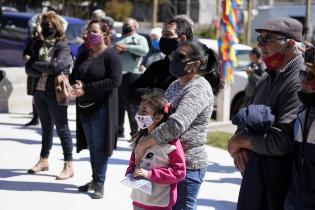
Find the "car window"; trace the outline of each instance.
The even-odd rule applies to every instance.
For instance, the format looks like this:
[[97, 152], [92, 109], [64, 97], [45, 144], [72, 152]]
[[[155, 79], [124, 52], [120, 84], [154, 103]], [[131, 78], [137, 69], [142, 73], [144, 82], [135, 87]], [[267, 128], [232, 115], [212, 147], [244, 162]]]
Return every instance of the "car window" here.
[[72, 44], [79, 43], [79, 38], [82, 37], [82, 33], [84, 25], [82, 24], [69, 24], [67, 28], [66, 33], [67, 42]]
[[249, 56], [250, 52], [249, 50], [248, 50], [239, 50], [235, 53], [237, 53], [238, 63], [238, 67], [237, 65], [238, 70], [246, 69], [244, 68], [250, 64]]
[[1, 23], [1, 26], [0, 37], [3, 38], [10, 40], [22, 42], [26, 39], [28, 35], [27, 22], [28, 21], [20, 20], [6, 20], [4, 17]]

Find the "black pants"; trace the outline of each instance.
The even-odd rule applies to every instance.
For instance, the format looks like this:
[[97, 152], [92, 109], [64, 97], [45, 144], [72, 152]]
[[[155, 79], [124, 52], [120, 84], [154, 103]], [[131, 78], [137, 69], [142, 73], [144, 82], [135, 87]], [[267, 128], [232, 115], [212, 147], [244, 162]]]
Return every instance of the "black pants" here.
[[72, 156], [73, 144], [68, 124], [67, 113], [67, 106], [60, 106], [57, 101], [55, 96], [47, 96], [41, 91], [36, 91], [34, 95], [35, 103], [41, 123], [42, 133], [42, 147], [40, 156], [43, 158], [48, 158], [51, 148], [52, 148], [54, 123], [56, 126], [57, 133], [61, 141], [64, 156], [64, 160], [68, 161], [72, 160]]
[[258, 154], [254, 152], [250, 152], [248, 160], [243, 177], [239, 194], [238, 202], [237, 206], [237, 210], [284, 210], [284, 203], [285, 199], [291, 179], [292, 167], [292, 154], [288, 154], [281, 156], [274, 156], [272, 157]]
[[140, 75], [141, 74], [131, 73], [125, 73], [127, 74], [123, 74], [121, 86], [119, 88], [119, 118], [118, 133], [123, 135], [124, 131], [124, 125], [125, 111], [127, 110], [130, 125], [131, 133], [132, 134], [136, 132], [137, 132], [138, 127], [135, 119], [134, 119], [136, 114], [138, 110], [138, 107], [128, 102], [127, 97], [127, 92], [129, 87], [131, 83], [137, 79]]

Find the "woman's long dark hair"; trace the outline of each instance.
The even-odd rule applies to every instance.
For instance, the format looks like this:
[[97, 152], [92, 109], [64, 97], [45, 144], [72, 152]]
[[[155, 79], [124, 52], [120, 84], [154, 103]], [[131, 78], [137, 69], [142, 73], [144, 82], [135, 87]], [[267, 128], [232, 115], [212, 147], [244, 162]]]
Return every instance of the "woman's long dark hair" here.
[[187, 56], [192, 60], [198, 60], [202, 63], [201, 64], [199, 68], [200, 74], [204, 76], [205, 78], [210, 84], [212, 88], [214, 96], [215, 95], [217, 95], [224, 86], [224, 82], [221, 77], [221, 67], [220, 67], [218, 59], [213, 50], [209, 48], [205, 45], [199, 42], [195, 41], [189, 41], [184, 43], [180, 46], [186, 46], [190, 48], [190, 49]]

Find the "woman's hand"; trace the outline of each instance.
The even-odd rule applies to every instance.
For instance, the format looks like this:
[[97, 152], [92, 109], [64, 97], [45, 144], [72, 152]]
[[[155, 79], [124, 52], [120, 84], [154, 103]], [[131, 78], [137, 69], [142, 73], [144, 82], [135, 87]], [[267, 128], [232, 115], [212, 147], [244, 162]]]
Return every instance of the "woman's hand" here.
[[136, 166], [139, 166], [141, 159], [143, 156], [147, 148], [149, 148], [156, 144], [155, 140], [151, 138], [150, 134], [149, 136], [144, 137], [140, 140], [135, 149], [135, 162]]
[[147, 172], [149, 171], [142, 168], [139, 169], [137, 169], [133, 172], [132, 176], [133, 174], [133, 177], [137, 177], [142, 176], [140, 177], [148, 178], [149, 173]]
[[140, 165], [141, 158], [142, 158], [145, 152], [146, 148], [144, 148], [142, 144], [144, 142], [140, 141], [137, 145], [135, 149], [135, 165], [138, 166]]
[[82, 81], [78, 80], [75, 81], [77, 82], [73, 85], [72, 86], [73, 90], [73, 94], [77, 97], [79, 97], [83, 95], [84, 95], [83, 85]]

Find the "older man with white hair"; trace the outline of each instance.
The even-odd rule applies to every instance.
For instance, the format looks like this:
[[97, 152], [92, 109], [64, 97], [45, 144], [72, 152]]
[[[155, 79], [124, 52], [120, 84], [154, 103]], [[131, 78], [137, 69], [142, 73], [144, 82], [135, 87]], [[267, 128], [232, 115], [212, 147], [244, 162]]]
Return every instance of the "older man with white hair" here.
[[101, 20], [101, 19], [106, 17], [106, 13], [102, 10], [101, 9], [97, 9], [93, 11], [91, 16], [91, 20]]
[[[297, 47], [297, 42], [303, 41], [302, 30], [302, 24], [295, 19], [284, 17], [271, 19], [255, 30], [259, 33], [257, 40], [262, 53], [262, 58], [266, 65], [266, 74], [259, 80], [255, 88], [251, 101], [252, 104], [258, 104], [267, 106], [271, 108], [272, 113], [275, 117], [275, 122], [267, 132], [258, 133], [254, 132], [250, 135], [242, 133], [239, 129], [229, 142], [228, 149], [232, 157], [237, 168], [243, 172], [243, 178], [239, 195], [237, 209], [242, 210], [284, 210], [284, 202], [288, 189], [292, 172], [292, 153], [294, 144], [293, 137], [293, 123], [296, 117], [300, 104], [298, 97], [298, 92], [301, 84], [299, 78], [300, 71], [304, 69], [304, 60], [300, 52]], [[249, 119], [245, 122], [251, 123], [254, 119]]]
[[160, 51], [159, 42], [162, 35], [162, 28], [158, 27], [157, 28], [153, 28], [150, 32], [150, 41], [151, 47], [149, 51], [145, 57], [143, 59], [140, 66], [140, 71], [143, 73], [149, 65], [150, 66], [153, 62], [164, 59], [165, 55]]

